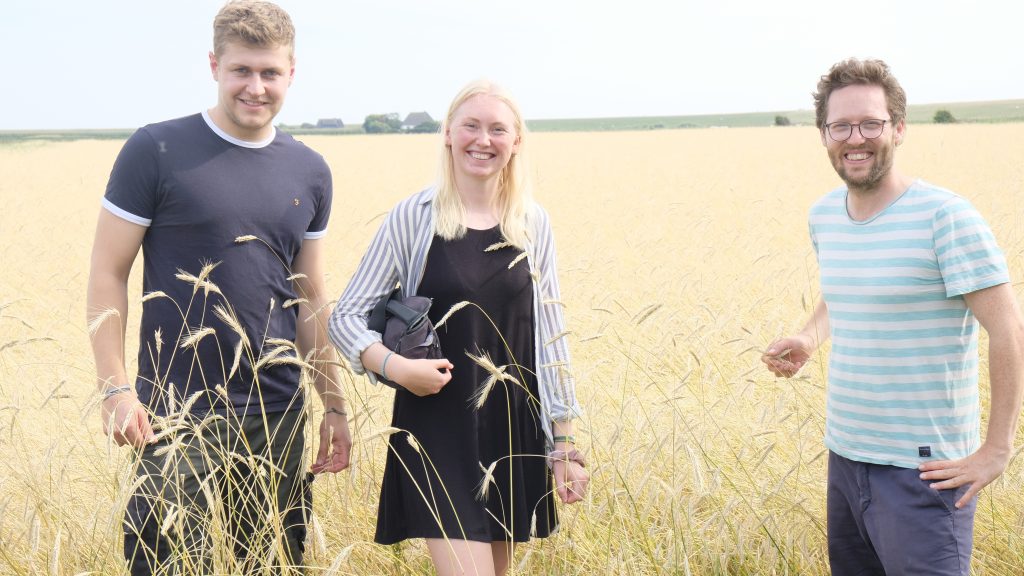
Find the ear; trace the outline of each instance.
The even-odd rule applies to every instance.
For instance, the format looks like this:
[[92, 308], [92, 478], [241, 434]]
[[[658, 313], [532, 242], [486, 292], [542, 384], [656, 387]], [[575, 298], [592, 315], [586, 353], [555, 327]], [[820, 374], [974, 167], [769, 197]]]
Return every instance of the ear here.
[[906, 127], [905, 118], [895, 125], [894, 133], [894, 137], [895, 145], [897, 146], [901, 145], [905, 137], [906, 131]]
[[451, 147], [452, 143], [451, 144], [450, 127], [448, 126], [445, 127], [444, 136], [444, 140], [445, 144], [447, 147]]
[[295, 70], [295, 62], [294, 57], [291, 62], [291, 64], [289, 72], [289, 80], [288, 82], [289, 88], [294, 80]]
[[827, 134], [826, 133], [826, 128], [822, 127], [820, 130], [820, 134], [822, 145], [826, 147], [828, 146]]
[[210, 69], [214, 80], [217, 80], [218, 63], [216, 55], [211, 51], [208, 55], [209, 59]]
[[517, 154], [521, 141], [521, 135], [517, 133], [515, 140], [512, 147], [512, 154]]

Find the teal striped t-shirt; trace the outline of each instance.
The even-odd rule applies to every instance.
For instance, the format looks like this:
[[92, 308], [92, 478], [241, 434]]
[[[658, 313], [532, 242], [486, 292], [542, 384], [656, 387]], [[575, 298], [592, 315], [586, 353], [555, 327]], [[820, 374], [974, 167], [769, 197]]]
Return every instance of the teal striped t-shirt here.
[[917, 180], [894, 202], [870, 220], [854, 221], [846, 209], [847, 187], [828, 193], [812, 207], [809, 218], [810, 234], [818, 257], [822, 294], [828, 310], [832, 343], [828, 375], [825, 446], [851, 460], [913, 468], [926, 460], [962, 458], [979, 447], [978, 324], [962, 295], [1010, 281], [1006, 262], [987, 223], [968, 201], [949, 191]]

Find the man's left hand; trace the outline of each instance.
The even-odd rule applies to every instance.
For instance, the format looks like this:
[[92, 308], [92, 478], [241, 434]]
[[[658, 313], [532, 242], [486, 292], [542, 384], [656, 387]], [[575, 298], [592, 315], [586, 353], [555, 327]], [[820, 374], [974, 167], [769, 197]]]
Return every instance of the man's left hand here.
[[314, 474], [318, 474], [326, 472], [335, 473], [345, 469], [349, 466], [350, 460], [351, 438], [346, 415], [338, 412], [326, 412], [321, 422], [319, 445], [316, 459], [311, 469]]
[[924, 480], [939, 480], [929, 485], [936, 490], [954, 489], [969, 483], [969, 488], [955, 504], [957, 508], [963, 507], [985, 487], [1002, 474], [1008, 464], [1011, 451], [993, 448], [983, 444], [981, 448], [969, 456], [958, 460], [942, 460], [923, 463], [917, 468], [923, 473], [919, 476]]

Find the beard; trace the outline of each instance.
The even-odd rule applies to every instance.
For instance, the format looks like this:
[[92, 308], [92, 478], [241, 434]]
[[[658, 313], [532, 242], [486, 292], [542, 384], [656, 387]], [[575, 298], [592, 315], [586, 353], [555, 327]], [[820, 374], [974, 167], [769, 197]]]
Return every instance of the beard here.
[[873, 161], [870, 168], [866, 174], [856, 176], [849, 174], [843, 163], [843, 156], [851, 150], [840, 150], [832, 159], [834, 168], [839, 176], [851, 190], [868, 192], [874, 190], [892, 169], [893, 157], [891, 145], [883, 145], [873, 150]]

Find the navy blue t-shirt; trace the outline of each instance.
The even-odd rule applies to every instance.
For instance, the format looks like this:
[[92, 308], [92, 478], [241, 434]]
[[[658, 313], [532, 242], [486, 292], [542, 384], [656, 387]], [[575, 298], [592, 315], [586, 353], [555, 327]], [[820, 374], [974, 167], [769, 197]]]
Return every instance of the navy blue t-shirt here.
[[[114, 165], [102, 205], [119, 217], [147, 227], [142, 246], [144, 260], [143, 299], [136, 387], [140, 400], [161, 416], [178, 409], [196, 392], [201, 392], [190, 408], [191, 413], [249, 414], [279, 412], [303, 406], [298, 367], [291, 363], [260, 362], [276, 353], [282, 358], [296, 356], [295, 350], [278, 350], [283, 341], [295, 341], [298, 306], [283, 306], [298, 297], [289, 278], [292, 264], [304, 240], [324, 236], [331, 208], [332, 186], [330, 170], [320, 155], [279, 131], [267, 142], [255, 144], [235, 139], [220, 131], [205, 113], [142, 127], [127, 140]], [[245, 334], [243, 338], [225, 317], [235, 317]], [[214, 266], [201, 284], [196, 282], [205, 266]]]

